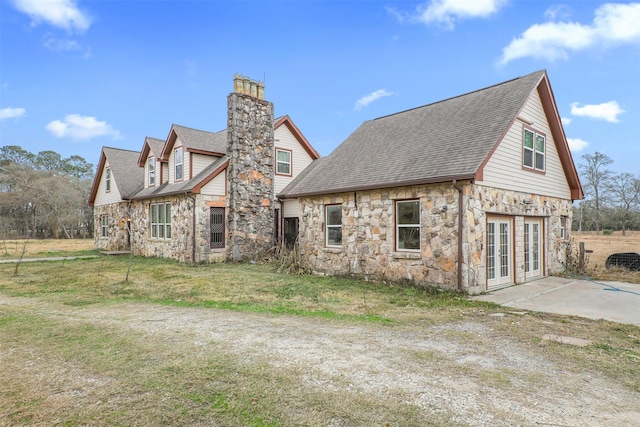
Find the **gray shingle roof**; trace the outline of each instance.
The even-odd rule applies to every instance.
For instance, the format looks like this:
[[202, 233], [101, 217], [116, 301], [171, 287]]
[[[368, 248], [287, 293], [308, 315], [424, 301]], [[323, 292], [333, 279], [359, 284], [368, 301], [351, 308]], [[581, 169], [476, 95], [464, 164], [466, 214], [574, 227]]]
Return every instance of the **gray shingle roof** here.
[[199, 184], [219, 167], [227, 161], [227, 156], [224, 156], [217, 159], [201, 171], [191, 179], [169, 185], [167, 182], [159, 186], [144, 188], [131, 197], [133, 199], [146, 199], [185, 193], [190, 192]]
[[133, 194], [142, 188], [144, 180], [144, 169], [139, 167], [137, 163], [140, 152], [135, 151], [106, 147], [102, 148], [111, 170], [112, 178], [116, 184], [122, 198], [127, 200]]
[[154, 155], [154, 156], [158, 157], [161, 155], [163, 147], [165, 143], [165, 140], [160, 139], [151, 137], [146, 137], [144, 141], [148, 143], [151, 150]]
[[454, 179], [471, 179], [522, 108], [531, 92], [536, 88], [546, 71], [540, 71], [489, 87], [442, 101], [365, 122], [328, 156], [317, 160], [281, 192], [281, 196], [290, 197], [399, 186], [433, 182], [442, 182]]
[[186, 146], [188, 150], [197, 150], [225, 154], [227, 149], [227, 133], [226, 129], [215, 133], [211, 132], [194, 129], [174, 124], [172, 127], [175, 131], [181, 140]]

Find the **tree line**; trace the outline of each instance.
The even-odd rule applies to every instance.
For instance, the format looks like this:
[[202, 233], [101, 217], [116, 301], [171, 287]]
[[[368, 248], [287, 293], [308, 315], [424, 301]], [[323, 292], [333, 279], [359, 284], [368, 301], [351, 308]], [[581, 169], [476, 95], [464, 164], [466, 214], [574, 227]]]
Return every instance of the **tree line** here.
[[640, 230], [640, 177], [629, 173], [613, 173], [608, 167], [614, 162], [608, 155], [597, 152], [581, 156], [583, 161], [579, 166], [580, 178], [585, 196], [584, 200], [574, 205], [573, 230], [586, 231], [621, 230], [624, 236], [627, 230]]
[[89, 237], [93, 235], [93, 210], [87, 204], [93, 180], [94, 166], [80, 156], [75, 155], [65, 158], [54, 151], [47, 150], [35, 154], [15, 145], [0, 147], [0, 228], [4, 238], [56, 238]]

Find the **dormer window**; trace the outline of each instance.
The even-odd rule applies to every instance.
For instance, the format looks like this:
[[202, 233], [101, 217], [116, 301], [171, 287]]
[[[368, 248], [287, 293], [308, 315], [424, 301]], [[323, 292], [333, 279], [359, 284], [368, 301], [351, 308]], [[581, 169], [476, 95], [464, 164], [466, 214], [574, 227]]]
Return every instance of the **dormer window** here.
[[155, 158], [153, 157], [149, 157], [148, 160], [148, 185], [150, 186], [154, 186], [155, 184]]
[[106, 192], [110, 192], [111, 190], [111, 172], [109, 167], [107, 167], [105, 171], [105, 186]]
[[525, 128], [524, 131], [523, 154], [523, 166], [526, 168], [530, 168], [535, 170], [545, 172], [545, 145], [546, 139], [544, 135]]
[[175, 181], [179, 181], [183, 179], [183, 151], [182, 147], [177, 147], [179, 148], [176, 148], [174, 153], [175, 165]]

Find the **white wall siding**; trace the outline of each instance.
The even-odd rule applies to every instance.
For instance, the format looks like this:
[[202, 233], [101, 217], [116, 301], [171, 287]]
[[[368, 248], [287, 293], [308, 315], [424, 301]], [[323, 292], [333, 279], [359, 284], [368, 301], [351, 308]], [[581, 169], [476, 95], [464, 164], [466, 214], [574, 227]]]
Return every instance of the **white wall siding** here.
[[284, 205], [282, 209], [284, 219], [285, 218], [300, 217], [300, 210], [299, 199], [288, 199], [283, 202]]
[[487, 163], [484, 169], [483, 180], [477, 183], [487, 186], [567, 199], [571, 199], [571, 192], [564, 173], [551, 131], [537, 90], [534, 90], [530, 96], [519, 116], [533, 121], [532, 125], [528, 127], [546, 136], [545, 157], [545, 173], [539, 173], [523, 168], [523, 134], [524, 124], [517, 119], [508, 131]]
[[108, 161], [105, 161], [104, 169], [103, 169], [97, 191], [94, 203], [94, 206], [98, 206], [105, 205], [122, 201], [121, 195], [115, 181], [112, 170], [111, 177], [111, 188], [110, 192], [106, 192], [106, 174], [105, 172], [109, 165]]
[[[275, 148], [281, 148], [292, 152], [291, 160], [292, 162], [292, 177], [275, 174], [274, 181], [274, 185], [275, 195], [277, 195], [300, 173], [312, 162], [312, 159], [307, 152], [293, 135], [287, 126], [283, 124], [275, 130], [274, 134], [275, 142]], [[274, 155], [274, 169], [276, 166], [275, 152]]]
[[206, 195], [210, 195], [225, 196], [226, 194], [226, 170], [219, 174], [203, 187], [200, 194]]
[[[161, 167], [162, 169], [162, 180], [161, 184], [163, 184], [167, 182], [168, 181], [169, 173], [169, 168], [168, 163], [164, 162]], [[159, 176], [158, 179], [160, 179]]]
[[193, 164], [192, 167], [192, 176], [194, 177], [200, 172], [216, 160], [219, 158], [207, 155], [193, 153], [190, 157]]

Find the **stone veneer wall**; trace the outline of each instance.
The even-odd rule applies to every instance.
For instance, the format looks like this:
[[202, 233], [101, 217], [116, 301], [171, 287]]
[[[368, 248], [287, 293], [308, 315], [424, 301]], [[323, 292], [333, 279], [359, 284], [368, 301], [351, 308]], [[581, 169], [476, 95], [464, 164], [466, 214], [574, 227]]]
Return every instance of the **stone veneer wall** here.
[[[458, 227], [458, 191], [449, 183], [347, 193], [301, 198], [300, 247], [305, 261], [314, 272], [325, 274], [347, 274], [393, 280], [409, 280], [420, 283], [437, 285], [446, 288], [457, 289]], [[566, 242], [560, 240], [560, 216], [566, 216], [571, 221], [571, 201], [567, 200], [497, 189], [466, 183], [463, 187], [463, 243], [462, 290], [473, 294], [486, 290], [485, 239], [487, 214], [508, 215], [515, 219], [515, 279], [517, 283], [524, 281], [523, 265], [524, 261], [522, 237], [525, 217], [543, 217], [545, 274], [555, 273], [564, 270]], [[421, 199], [421, 253], [395, 251], [394, 200]], [[324, 207], [328, 204], [342, 204], [343, 248], [325, 248]]]
[[[123, 202], [104, 205], [94, 206], [94, 248], [107, 251], [122, 251], [127, 250], [126, 243], [126, 233], [124, 223], [120, 221], [126, 217], [128, 209], [128, 202]], [[107, 237], [101, 237], [101, 217], [106, 214], [109, 219]]]
[[274, 191], [273, 183], [274, 175], [274, 149], [273, 104], [253, 96], [240, 93], [231, 93], [228, 97], [228, 147], [227, 154], [229, 158], [228, 175], [228, 223], [227, 235], [233, 260], [252, 258], [258, 253], [270, 249], [273, 243], [274, 217], [273, 211]]
[[[97, 231], [94, 238], [96, 249], [107, 250], [126, 250], [126, 233], [124, 223], [120, 220], [128, 217], [131, 221], [131, 248], [135, 256], [171, 258], [181, 262], [191, 262], [193, 258], [193, 224], [194, 200], [182, 195], [177, 196], [138, 201], [133, 201], [95, 207], [95, 226]], [[210, 226], [209, 221], [209, 203], [224, 203], [225, 196], [209, 196], [195, 195], [196, 242], [195, 263], [223, 262], [227, 257], [227, 252], [226, 248], [218, 249], [211, 249], [209, 239]], [[154, 203], [171, 202], [172, 222], [172, 239], [150, 238], [150, 227], [149, 204]], [[109, 230], [107, 239], [100, 237], [100, 217], [103, 213], [109, 216]]]

